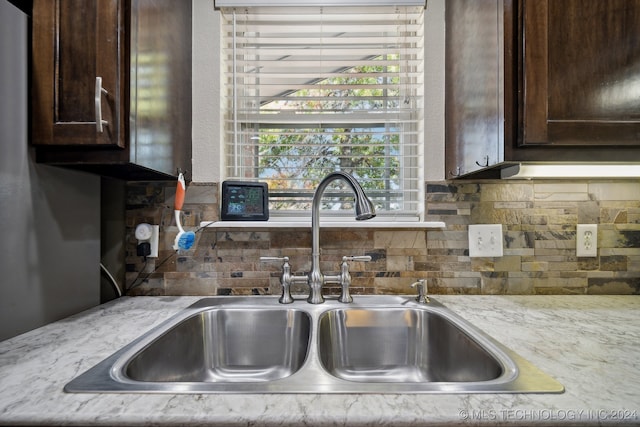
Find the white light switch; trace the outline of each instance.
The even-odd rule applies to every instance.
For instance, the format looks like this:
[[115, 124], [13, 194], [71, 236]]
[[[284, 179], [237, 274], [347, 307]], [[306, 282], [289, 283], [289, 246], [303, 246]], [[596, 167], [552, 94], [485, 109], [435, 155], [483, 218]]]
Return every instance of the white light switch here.
[[578, 257], [597, 257], [597, 224], [577, 224], [576, 245], [576, 252]]
[[469, 225], [468, 235], [469, 237], [469, 257], [499, 257], [503, 256], [503, 245], [502, 224], [483, 224], [479, 225]]

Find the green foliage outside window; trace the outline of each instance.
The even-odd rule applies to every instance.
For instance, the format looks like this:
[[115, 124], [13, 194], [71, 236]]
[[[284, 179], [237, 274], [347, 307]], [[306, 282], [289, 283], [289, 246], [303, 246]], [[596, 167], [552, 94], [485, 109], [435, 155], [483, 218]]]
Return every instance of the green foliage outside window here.
[[[264, 104], [259, 111], [261, 115], [286, 113], [323, 115], [322, 125], [306, 125], [299, 123], [284, 126], [262, 124], [256, 131], [258, 138], [258, 177], [269, 184], [270, 191], [277, 193], [292, 189], [313, 191], [324, 176], [333, 171], [340, 170], [353, 174], [375, 199], [376, 190], [385, 195], [376, 201], [381, 208], [389, 198], [389, 190], [400, 189], [400, 158], [401, 154], [400, 139], [401, 130], [397, 124], [384, 124], [388, 117], [400, 108], [399, 80], [396, 67], [382, 66], [353, 67], [336, 76], [316, 81], [314, 89], [300, 89], [276, 100]], [[310, 204], [310, 199], [294, 203], [277, 203], [272, 209], [303, 209]], [[364, 112], [368, 118], [380, 114], [381, 123], [366, 123], [372, 120], [357, 122]], [[340, 122], [350, 115], [354, 115], [354, 123], [332, 123], [332, 118], [340, 115]], [[393, 205], [386, 204], [385, 209], [394, 209]]]

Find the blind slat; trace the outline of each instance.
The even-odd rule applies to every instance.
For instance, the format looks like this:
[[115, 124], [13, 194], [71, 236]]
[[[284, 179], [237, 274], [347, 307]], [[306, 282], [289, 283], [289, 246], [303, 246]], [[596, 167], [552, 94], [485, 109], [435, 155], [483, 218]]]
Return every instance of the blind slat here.
[[[289, 115], [284, 114], [276, 115], [269, 115], [261, 116], [257, 119], [251, 122], [263, 125], [270, 124], [276, 126], [285, 126], [289, 123], [297, 125], [305, 125], [310, 126], [321, 123], [328, 123], [336, 126], [349, 127], [356, 127], [361, 128], [367, 125], [378, 125], [380, 122], [380, 117], [373, 113], [365, 113], [361, 114], [328, 114], [324, 115], [320, 114], [311, 114]], [[234, 122], [227, 122], [231, 124]]]
[[260, 38], [252, 39], [245, 37], [244, 42], [240, 47], [244, 49], [281, 46], [289, 46], [294, 47], [309, 46], [313, 47], [322, 46], [348, 46], [377, 45], [391, 47], [411, 47], [412, 44], [418, 44], [422, 42], [420, 38], [412, 36], [403, 37], [402, 40], [391, 39], [387, 37], [374, 37], [358, 35], [340, 36], [338, 41], [331, 38], [310, 37], [309, 33], [306, 32], [295, 38], [287, 37], [282, 37], [277, 34], [262, 34]]
[[[316, 58], [310, 59], [291, 59], [283, 57], [269, 61], [261, 61], [253, 59], [241, 60], [237, 60], [237, 67], [244, 66], [249, 67], [249, 70], [239, 71], [246, 73], [252, 73], [253, 76], [258, 76], [255, 71], [267, 67], [271, 70], [289, 70], [295, 67], [307, 70], [311, 68], [319, 69], [321, 73], [346, 67], [352, 68], [357, 67], [388, 66], [394, 66], [398, 64], [398, 61], [378, 61], [373, 64], [370, 60], [349, 58], [340, 60], [328, 59], [326, 58], [320, 61]], [[404, 66], [419, 66], [422, 62], [410, 60]], [[233, 73], [233, 69], [229, 68], [226, 72]], [[232, 57], [227, 61], [233, 61]]]

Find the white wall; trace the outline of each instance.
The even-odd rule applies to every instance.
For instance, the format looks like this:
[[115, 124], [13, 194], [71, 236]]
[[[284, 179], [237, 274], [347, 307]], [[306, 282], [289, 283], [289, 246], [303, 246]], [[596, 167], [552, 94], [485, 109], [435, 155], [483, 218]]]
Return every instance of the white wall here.
[[220, 142], [222, 137], [221, 122], [221, 80], [219, 60], [221, 54], [220, 49], [220, 14], [214, 10], [213, 0], [193, 0], [193, 73], [192, 77], [193, 93], [192, 118], [193, 126], [192, 134], [193, 142], [193, 170], [192, 179], [196, 182], [220, 182], [222, 175], [220, 149]]
[[425, 181], [432, 181], [445, 179], [444, 151], [445, 131], [444, 115], [445, 107], [445, 0], [428, 0], [428, 6], [425, 17], [425, 163]]
[[[193, 11], [194, 15], [193, 28], [194, 33], [193, 42], [193, 181], [198, 182], [219, 182], [223, 179], [221, 166], [223, 161], [220, 151], [220, 141], [223, 136], [220, 128], [221, 94], [221, 80], [219, 62], [220, 54], [220, 17], [213, 7], [213, 0], [193, 0]], [[425, 159], [425, 180], [440, 180], [444, 178], [444, 44], [445, 27], [444, 20], [445, 0], [429, 0], [425, 18]]]

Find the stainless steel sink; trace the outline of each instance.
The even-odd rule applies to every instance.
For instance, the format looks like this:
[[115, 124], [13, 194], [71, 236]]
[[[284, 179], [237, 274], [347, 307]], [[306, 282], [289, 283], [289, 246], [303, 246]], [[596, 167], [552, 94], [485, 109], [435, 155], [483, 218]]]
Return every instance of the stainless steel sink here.
[[498, 358], [454, 324], [441, 315], [428, 310], [412, 308], [373, 309], [339, 309], [328, 311], [320, 318], [318, 343], [321, 364], [330, 374], [348, 381], [371, 382], [417, 383], [430, 382], [473, 382], [495, 380], [503, 373], [503, 367]]
[[419, 304], [410, 296], [358, 296], [351, 305], [328, 299], [324, 304], [310, 305], [303, 299], [287, 305], [278, 304], [277, 297], [206, 297], [145, 334], [73, 380], [64, 387], [66, 392], [229, 393], [558, 393], [564, 390], [562, 385], [431, 298], [430, 304]]
[[209, 309], [182, 320], [133, 356], [123, 367], [122, 374], [127, 378], [135, 381], [160, 382], [248, 382], [271, 381], [289, 376], [298, 370], [304, 363], [309, 345], [311, 323], [310, 316], [303, 311], [291, 309], [282, 310], [266, 309], [247, 310], [237, 309]]

